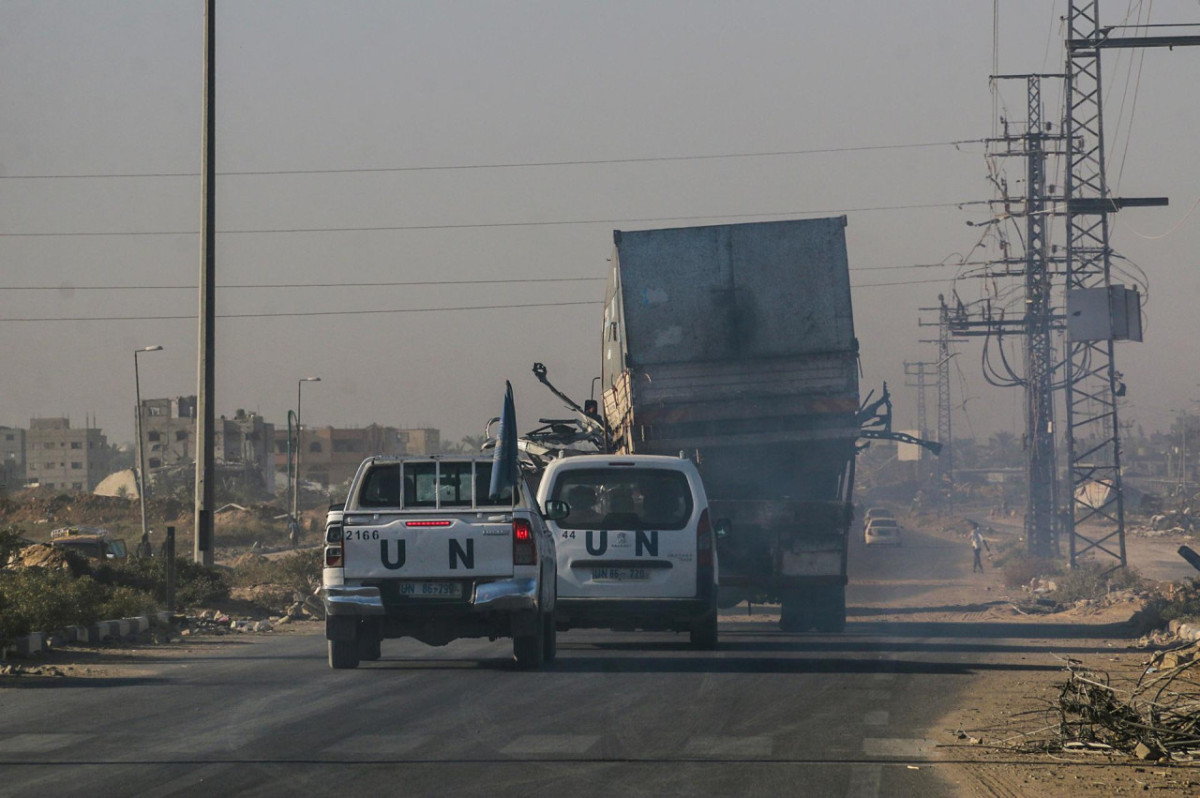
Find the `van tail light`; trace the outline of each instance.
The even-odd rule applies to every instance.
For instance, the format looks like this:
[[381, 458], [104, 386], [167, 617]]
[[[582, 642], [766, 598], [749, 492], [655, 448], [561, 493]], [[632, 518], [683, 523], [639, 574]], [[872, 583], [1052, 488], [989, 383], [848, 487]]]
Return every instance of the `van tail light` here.
[[513, 559], [514, 565], [537, 565], [537, 549], [532, 527], [529, 520], [522, 518], [514, 518], [512, 522]]
[[713, 553], [714, 549], [714, 544], [708, 508], [704, 508], [697, 525], [697, 566], [711, 568], [714, 563]]
[[343, 534], [341, 525], [332, 525], [327, 528], [325, 537], [324, 564], [325, 568], [339, 568], [344, 567]]

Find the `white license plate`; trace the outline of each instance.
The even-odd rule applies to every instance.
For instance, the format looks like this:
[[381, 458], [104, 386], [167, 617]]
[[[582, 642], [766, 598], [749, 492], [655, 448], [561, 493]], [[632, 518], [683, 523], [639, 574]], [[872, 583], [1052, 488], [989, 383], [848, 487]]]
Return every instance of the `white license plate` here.
[[592, 581], [649, 581], [649, 570], [644, 568], [592, 568]]
[[418, 598], [461, 598], [463, 593], [462, 583], [456, 582], [403, 581], [398, 583], [396, 587], [398, 596]]

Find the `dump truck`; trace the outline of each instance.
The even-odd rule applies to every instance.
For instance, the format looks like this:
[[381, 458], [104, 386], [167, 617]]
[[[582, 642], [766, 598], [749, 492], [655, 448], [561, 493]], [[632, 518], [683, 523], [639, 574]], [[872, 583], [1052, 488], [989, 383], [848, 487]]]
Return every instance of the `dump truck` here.
[[722, 604], [730, 606], [740, 601], [781, 603], [781, 626], [788, 631], [840, 631], [844, 628], [848, 532], [851, 521], [856, 445], [863, 423], [858, 380], [858, 344], [854, 330], [843, 217], [616, 232], [603, 316], [603, 412], [613, 452], [685, 456], [696, 461], [708, 494], [717, 540]]

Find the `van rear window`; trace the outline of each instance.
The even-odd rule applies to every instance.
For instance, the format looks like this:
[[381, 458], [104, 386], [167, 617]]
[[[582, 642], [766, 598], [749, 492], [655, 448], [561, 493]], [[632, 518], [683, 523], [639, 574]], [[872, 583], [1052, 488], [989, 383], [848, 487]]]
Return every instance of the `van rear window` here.
[[563, 529], [643, 529], [672, 530], [684, 528], [691, 517], [694, 507], [691, 491], [685, 473], [673, 470], [638, 468], [567, 469], [559, 474], [551, 494], [552, 499], [566, 501], [570, 507], [570, 514], [557, 524]]

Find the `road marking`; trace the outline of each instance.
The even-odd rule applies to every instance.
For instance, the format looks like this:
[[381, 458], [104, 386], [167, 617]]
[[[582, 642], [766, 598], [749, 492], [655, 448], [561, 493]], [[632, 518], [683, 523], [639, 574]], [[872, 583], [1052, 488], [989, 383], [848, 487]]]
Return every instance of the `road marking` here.
[[401, 734], [364, 734], [342, 739], [338, 744], [325, 748], [323, 752], [353, 757], [364, 755], [393, 755], [411, 752], [429, 739], [427, 735]]
[[723, 756], [770, 756], [773, 751], [773, 741], [771, 737], [765, 736], [703, 736], [690, 738], [685, 747], [685, 752], [692, 755]]
[[865, 755], [873, 756], [926, 759], [936, 746], [933, 740], [920, 738], [865, 738], [862, 743]]
[[850, 780], [847, 789], [847, 798], [874, 798], [878, 796], [881, 784], [882, 770], [882, 765], [859, 765], [851, 768]]
[[599, 737], [594, 735], [559, 734], [545, 734], [541, 735], [523, 735], [501, 749], [501, 753], [510, 754], [582, 754], [598, 741]]
[[94, 736], [90, 734], [66, 733], [24, 733], [26, 734], [2, 735], [5, 739], [0, 739], [0, 753], [33, 753], [57, 750], [79, 743]]
[[886, 710], [875, 710], [866, 713], [863, 721], [864, 725], [871, 726], [886, 726], [889, 722], [889, 712]]

